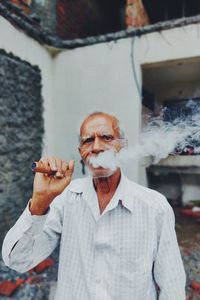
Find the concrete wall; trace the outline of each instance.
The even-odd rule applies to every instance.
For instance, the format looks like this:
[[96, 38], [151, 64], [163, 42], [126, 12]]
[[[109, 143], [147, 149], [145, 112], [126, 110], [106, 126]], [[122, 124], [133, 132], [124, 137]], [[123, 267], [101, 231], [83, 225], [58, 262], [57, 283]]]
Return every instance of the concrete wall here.
[[[147, 66], [153, 69], [155, 66], [155, 73], [156, 71], [156, 67], [160, 64], [174, 64], [175, 61], [186, 60], [191, 59], [191, 63], [193, 61], [199, 62], [200, 54], [200, 46], [199, 42], [200, 34], [199, 35], [200, 25], [191, 25], [184, 28], [177, 28], [165, 31], [161, 33], [152, 33], [142, 37], [139, 41], [138, 47], [141, 49], [140, 55], [138, 58], [143, 69]], [[164, 81], [161, 86], [156, 88], [156, 98], [161, 100], [171, 98], [182, 98], [190, 96], [199, 96], [199, 76], [198, 72], [195, 79], [196, 70], [194, 70], [192, 74], [191, 69], [187, 68], [185, 70], [185, 82], [184, 79], [184, 75], [181, 75], [181, 78], [176, 78], [173, 83], [171, 79], [169, 83], [167, 80], [165, 85]], [[182, 187], [183, 192], [182, 199], [185, 204], [188, 200], [198, 199], [199, 197], [200, 188], [194, 179], [195, 175], [188, 176], [182, 175], [183, 178]], [[145, 178], [145, 164], [139, 166], [139, 175], [138, 181], [144, 184], [148, 184]]]
[[[79, 155], [77, 150], [78, 142], [78, 124], [83, 116], [94, 110], [103, 110], [112, 112], [118, 115], [125, 127], [130, 145], [137, 142], [141, 126], [141, 101], [139, 92], [142, 82], [142, 67], [148, 64], [186, 58], [199, 57], [200, 44], [199, 41], [199, 25], [192, 25], [185, 28], [180, 28], [168, 30], [161, 33], [158, 32], [145, 35], [140, 38], [134, 38], [133, 44], [131, 38], [123, 39], [116, 42], [105, 43], [72, 50], [64, 50], [55, 56], [53, 61], [46, 49], [23, 34], [15, 29], [1, 17], [0, 22], [0, 48], [10, 51], [34, 65], [38, 65], [41, 70], [42, 78], [42, 94], [44, 101], [45, 136], [43, 154], [49, 154], [49, 153], [66, 158], [75, 158], [77, 162], [75, 176], [81, 176], [81, 166], [79, 162]], [[147, 184], [145, 172], [145, 165], [138, 162], [136, 164], [132, 164], [124, 170], [131, 178], [143, 184]]]
[[[101, 44], [69, 51], [64, 51], [58, 55], [55, 61], [54, 84], [54, 92], [56, 95], [57, 106], [56, 131], [55, 137], [58, 142], [56, 142], [56, 153], [63, 157], [74, 157], [79, 163], [79, 157], [77, 149], [78, 143], [78, 124], [85, 115], [92, 111], [101, 110], [116, 113], [119, 117], [127, 132], [127, 136], [131, 144], [137, 140], [141, 115], [140, 110], [141, 109], [140, 100], [137, 93], [131, 65], [131, 41], [128, 39], [113, 43]], [[137, 178], [137, 166], [131, 166], [127, 171], [132, 178]], [[80, 165], [78, 162], [76, 170], [76, 175], [80, 175]]]
[[[137, 86], [141, 87], [142, 81], [142, 67], [148, 64], [160, 62], [168, 62], [172, 60], [198, 57], [200, 48], [198, 30], [200, 25], [193, 25], [182, 28], [168, 30], [161, 33], [157, 32], [134, 39], [133, 46], [131, 38], [109, 43], [95, 45], [73, 50], [61, 52], [55, 59], [54, 90], [57, 100], [57, 113], [60, 118], [56, 118], [56, 139], [61, 141], [56, 143], [56, 152], [63, 157], [70, 156], [74, 158], [78, 161], [77, 142], [73, 138], [76, 134], [77, 124], [81, 116], [93, 110], [97, 110], [102, 109], [117, 113], [124, 124], [126, 128], [130, 144], [134, 144], [137, 140], [141, 125], [141, 102]], [[126, 171], [131, 178], [147, 186], [145, 167], [145, 163], [131, 164]], [[78, 166], [76, 175], [80, 175], [80, 166]], [[136, 75], [133, 75], [132, 62], [133, 62]], [[133, 60], [131, 63], [131, 54]]]
[[199, 23], [194, 25], [189, 25], [184, 27], [171, 29], [172, 30], [168, 30], [161, 32], [157, 32], [145, 35], [140, 39], [140, 44], [139, 46], [141, 50], [140, 54], [141, 54], [140, 60], [141, 64], [154, 63], [162, 62], [166, 61], [175, 60], [186, 58], [192, 58], [199, 57], [200, 46], [199, 42], [200, 36], [199, 29], [200, 31], [200, 27]]
[[[114, 43], [100, 44], [72, 50], [66, 50], [59, 53], [53, 60], [48, 51], [23, 33], [17, 30], [1, 17], [0, 22], [0, 48], [12, 53], [24, 60], [38, 66], [41, 70], [42, 84], [42, 95], [44, 102], [44, 140], [43, 155], [56, 155], [65, 158], [75, 158], [77, 162], [77, 166], [75, 172], [75, 176], [81, 176], [81, 167], [79, 154], [77, 149], [78, 145], [78, 125], [83, 117], [92, 111], [97, 110], [109, 111], [118, 115], [127, 132], [127, 136], [131, 145], [138, 137], [140, 123], [141, 111], [140, 99], [136, 89], [131, 62], [131, 39], [124, 40]], [[138, 176], [138, 165], [131, 165], [126, 171], [131, 178], [137, 180]], [[140, 72], [140, 65], [136, 63], [136, 72]], [[140, 73], [136, 76], [140, 79]]]

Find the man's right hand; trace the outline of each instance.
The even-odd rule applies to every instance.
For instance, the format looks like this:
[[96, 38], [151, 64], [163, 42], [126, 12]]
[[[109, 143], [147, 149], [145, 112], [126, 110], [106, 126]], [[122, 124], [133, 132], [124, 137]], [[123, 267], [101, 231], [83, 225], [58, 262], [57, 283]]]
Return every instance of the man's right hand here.
[[50, 167], [54, 175], [50, 175], [42, 173], [38, 173], [36, 172], [34, 180], [33, 191], [32, 199], [29, 208], [32, 215], [44, 215], [47, 210], [53, 199], [63, 192], [64, 189], [68, 186], [71, 181], [71, 179], [74, 169], [74, 163], [73, 159], [68, 162], [62, 160], [54, 157], [48, 157], [46, 158], [41, 158], [40, 161], [48, 168]]

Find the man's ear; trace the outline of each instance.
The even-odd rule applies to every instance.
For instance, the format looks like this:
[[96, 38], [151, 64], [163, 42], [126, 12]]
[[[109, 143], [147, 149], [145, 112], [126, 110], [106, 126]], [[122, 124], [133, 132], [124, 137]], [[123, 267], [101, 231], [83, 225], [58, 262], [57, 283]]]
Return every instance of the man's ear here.
[[128, 140], [125, 138], [124, 139], [122, 148], [123, 146], [123, 148], [128, 147]]
[[120, 140], [120, 143], [121, 149], [127, 147], [128, 145], [128, 140], [125, 138], [124, 138]]

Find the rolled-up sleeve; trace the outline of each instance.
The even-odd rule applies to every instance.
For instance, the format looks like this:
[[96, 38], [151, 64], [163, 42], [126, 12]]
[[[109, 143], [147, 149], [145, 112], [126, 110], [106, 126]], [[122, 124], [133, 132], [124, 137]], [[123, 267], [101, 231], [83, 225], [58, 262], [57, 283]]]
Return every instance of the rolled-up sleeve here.
[[160, 290], [159, 295], [159, 300], [186, 300], [185, 290], [186, 278], [184, 269], [177, 241], [175, 230], [175, 221], [174, 214], [172, 208], [168, 205], [165, 211], [160, 214], [159, 219], [159, 236], [158, 249], [154, 265], [154, 276], [155, 280], [158, 285]]
[[63, 213], [62, 196], [55, 198], [49, 210], [45, 215], [39, 216], [32, 216], [29, 210], [29, 204], [26, 208], [18, 220], [15, 224], [9, 231], [6, 236], [3, 243], [2, 251], [2, 255], [5, 265], [21, 273], [25, 272], [37, 265], [37, 264], [50, 255], [57, 245], [59, 240], [62, 227], [62, 217]]

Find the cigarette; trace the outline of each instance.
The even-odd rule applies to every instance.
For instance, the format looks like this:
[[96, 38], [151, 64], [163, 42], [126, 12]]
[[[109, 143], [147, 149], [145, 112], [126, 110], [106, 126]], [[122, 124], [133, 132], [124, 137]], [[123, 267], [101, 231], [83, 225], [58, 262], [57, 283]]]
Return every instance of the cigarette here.
[[45, 167], [41, 161], [37, 162], [33, 162], [31, 166], [31, 170], [35, 172], [44, 173], [51, 175], [52, 174], [54, 174], [58, 171], [52, 171], [50, 167], [49, 165], [49, 167]]

